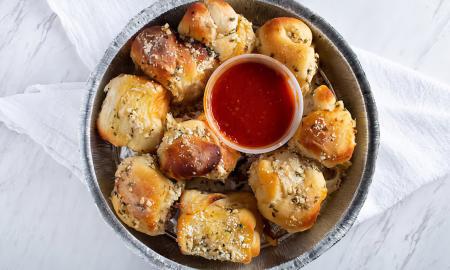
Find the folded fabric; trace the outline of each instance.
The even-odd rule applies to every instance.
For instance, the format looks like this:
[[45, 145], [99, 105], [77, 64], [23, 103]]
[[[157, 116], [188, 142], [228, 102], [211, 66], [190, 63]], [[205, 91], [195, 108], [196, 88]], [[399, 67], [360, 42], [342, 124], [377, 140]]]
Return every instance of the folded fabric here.
[[[415, 72], [356, 48], [356, 52], [369, 80], [378, 107], [381, 136], [380, 148], [374, 178], [365, 204], [358, 218], [359, 222], [382, 212], [425, 184], [444, 177], [449, 177], [450, 170], [448, 166], [447, 155], [450, 151], [450, 115], [446, 110], [450, 100], [450, 87], [427, 78]], [[7, 126], [21, 133], [27, 134], [40, 145], [57, 161], [68, 168], [82, 180], [78, 149], [78, 120], [82, 97], [85, 93], [84, 83], [65, 83], [52, 85], [37, 85], [31, 87], [23, 94], [0, 98], [0, 121], [5, 122]], [[70, 39], [76, 47], [84, 63], [92, 69], [102, 56], [109, 43], [132, 16], [155, 1], [111, 0], [101, 0], [97, 1], [81, 0], [74, 2], [67, 0], [48, 0], [49, 5], [58, 15]]]
[[82, 174], [78, 141], [79, 120], [80, 108], [82, 97], [85, 92], [85, 83], [82, 82], [78, 83], [63, 83], [48, 85], [34, 85], [27, 88], [24, 93], [6, 97], [0, 99], [0, 120], [9, 128], [19, 133], [26, 134], [37, 143], [43, 146], [44, 150], [53, 158], [74, 173], [77, 177], [82, 178]]

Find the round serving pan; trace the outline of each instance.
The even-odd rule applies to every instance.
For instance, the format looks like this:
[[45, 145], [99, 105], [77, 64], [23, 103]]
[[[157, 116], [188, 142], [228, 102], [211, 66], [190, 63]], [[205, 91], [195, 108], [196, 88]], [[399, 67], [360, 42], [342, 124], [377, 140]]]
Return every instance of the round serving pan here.
[[116, 217], [109, 199], [113, 187], [116, 164], [114, 158], [114, 148], [98, 137], [95, 124], [105, 94], [103, 89], [110, 80], [121, 73], [131, 73], [134, 69], [129, 53], [131, 40], [144, 26], [168, 23], [175, 29], [188, 4], [193, 1], [185, 0], [161, 0], [136, 15], [114, 40], [90, 78], [88, 84], [89, 90], [85, 99], [81, 130], [81, 152], [86, 180], [90, 190], [102, 215], [108, 223], [124, 240], [129, 246], [154, 266], [168, 268], [258, 269], [274, 267], [281, 269], [291, 268], [298, 269], [316, 258], [341, 239], [353, 224], [365, 200], [374, 170], [379, 138], [376, 107], [365, 75], [354, 53], [340, 35], [320, 17], [301, 5], [293, 1], [283, 0], [233, 0], [228, 1], [238, 13], [242, 14], [256, 25], [261, 25], [269, 19], [282, 16], [299, 17], [309, 25], [313, 33], [317, 51], [320, 55], [320, 66], [333, 86], [338, 98], [343, 100], [346, 106], [356, 120], [357, 126], [357, 146], [352, 159], [353, 163], [340, 189], [329, 197], [314, 227], [306, 232], [294, 234], [275, 247], [263, 248], [259, 256], [254, 259], [251, 264], [245, 265], [206, 260], [199, 257], [181, 255], [175, 241], [167, 236], [150, 237], [127, 227]]

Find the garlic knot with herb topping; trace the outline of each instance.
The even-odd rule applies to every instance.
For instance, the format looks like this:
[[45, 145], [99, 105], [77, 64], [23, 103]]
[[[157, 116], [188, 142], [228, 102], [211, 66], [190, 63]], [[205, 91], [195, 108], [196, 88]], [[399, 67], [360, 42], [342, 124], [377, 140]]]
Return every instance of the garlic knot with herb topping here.
[[198, 100], [202, 95], [207, 81], [217, 64], [214, 53], [199, 43], [185, 43], [178, 40], [174, 32], [170, 29], [168, 24], [161, 26], [153, 26], [145, 28], [137, 35], [132, 44], [130, 54], [133, 61], [145, 74], [161, 84], [172, 93], [174, 103], [181, 104], [191, 103]]
[[143, 77], [132, 75], [122, 74], [111, 80], [105, 87], [106, 96], [97, 120], [97, 128], [100, 136], [105, 140], [116, 146], [126, 146], [134, 151], [147, 153], [155, 151], [163, 136], [166, 115], [169, 110], [170, 96], [168, 92], [160, 85]]
[[214, 193], [209, 194], [194, 190], [186, 190], [181, 197], [181, 208], [177, 228], [177, 241], [181, 251], [183, 254], [201, 256], [208, 259], [246, 263], [250, 263], [253, 257], [257, 256], [260, 251], [260, 235], [262, 227], [260, 217], [257, 211], [255, 199], [251, 193], [245, 192], [238, 192], [227, 194]]
[[356, 131], [355, 126], [356, 124], [348, 110], [346, 110], [342, 101], [336, 102], [334, 95], [329, 88], [323, 85], [315, 89], [313, 96], [315, 109], [302, 119], [300, 126], [293, 137], [289, 142], [289, 147], [305, 156], [315, 159], [327, 167], [330, 168], [340, 165], [348, 166], [356, 145], [355, 138]]
[[246, 53], [250, 53], [253, 51], [256, 37], [253, 31], [252, 24], [244, 17], [236, 13], [232, 7], [226, 2], [222, 0], [205, 0], [202, 2], [195, 2], [188, 7], [183, 17], [178, 26], [179, 33], [184, 36], [198, 41], [212, 48], [219, 56], [220, 61], [224, 61], [234, 56]]
[[253, 162], [249, 170], [249, 183], [256, 197], [260, 213], [267, 219], [292, 233], [307, 230], [313, 226], [319, 213], [321, 205], [327, 194], [326, 182], [323, 175], [320, 170], [309, 161], [286, 149], [281, 149], [274, 152], [263, 155], [257, 160]]
[[157, 235], [164, 234], [165, 230], [165, 224], [169, 217], [172, 204], [179, 198], [184, 187], [184, 182], [173, 182], [165, 177], [157, 168], [156, 162], [152, 156], [148, 155], [130, 157], [124, 159], [118, 167], [116, 174], [115, 185], [111, 197], [112, 204], [119, 218], [127, 225], [138, 231], [152, 236]]
[[303, 95], [310, 93], [310, 86], [312, 79], [316, 72], [318, 67], [318, 56], [315, 52], [314, 46], [312, 42], [313, 36], [309, 27], [299, 19], [286, 17], [280, 17], [269, 20], [256, 31], [257, 41], [257, 51], [274, 58], [286, 65], [293, 73], [299, 82]]
[[224, 180], [235, 167], [240, 155], [238, 152], [224, 145], [209, 127], [203, 114], [196, 119], [178, 122], [169, 114], [167, 118], [167, 130], [164, 135], [162, 142], [157, 151], [161, 170], [170, 177], [179, 180], [185, 180], [197, 177], [201, 177], [214, 180]]

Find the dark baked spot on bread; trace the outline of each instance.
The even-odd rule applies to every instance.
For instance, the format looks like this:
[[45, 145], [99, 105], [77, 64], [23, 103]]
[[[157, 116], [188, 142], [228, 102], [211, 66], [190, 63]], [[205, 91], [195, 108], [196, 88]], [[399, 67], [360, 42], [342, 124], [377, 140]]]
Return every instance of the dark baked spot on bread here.
[[[175, 36], [173, 33], [167, 34], [163, 31], [160, 26], [151, 26], [153, 27], [146, 28], [140, 33], [132, 43], [131, 54], [132, 59], [145, 71], [152, 69], [157, 69], [152, 72], [146, 72], [153, 76], [153, 72], [157, 73], [158, 70], [167, 72], [166, 76], [169, 76], [176, 64], [177, 50], [177, 41]], [[140, 65], [138, 63], [146, 63]]]
[[164, 87], [171, 91], [173, 96], [172, 103], [182, 103], [186, 104], [198, 100], [202, 94], [208, 78], [216, 66], [217, 62], [213, 57], [209, 55], [206, 47], [200, 44], [191, 44], [178, 39], [174, 31], [171, 30], [167, 23], [163, 26], [153, 26], [143, 29], [132, 42], [130, 55], [133, 61], [143, 73], [160, 83]]
[[318, 120], [311, 116], [312, 117], [305, 117], [302, 122], [301, 125], [300, 141], [304, 146], [314, 152], [315, 154], [320, 155], [323, 145], [328, 141], [329, 135], [323, 128], [319, 128], [317, 122], [319, 122], [326, 128], [325, 124], [322, 119]]
[[175, 178], [180, 179], [185, 179], [194, 177], [204, 175], [210, 172], [219, 164], [221, 157], [220, 147], [215, 144], [203, 141], [197, 138], [193, 138], [188, 141], [184, 141], [183, 139], [177, 139], [169, 146], [167, 148], [165, 152], [165, 157], [161, 162], [161, 169], [166, 172], [167, 172]]

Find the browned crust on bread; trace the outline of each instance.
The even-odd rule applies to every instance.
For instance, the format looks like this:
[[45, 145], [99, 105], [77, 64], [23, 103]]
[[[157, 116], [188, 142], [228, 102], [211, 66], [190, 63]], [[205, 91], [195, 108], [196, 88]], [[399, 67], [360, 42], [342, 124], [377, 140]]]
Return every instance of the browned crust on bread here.
[[161, 170], [165, 172], [171, 177], [177, 179], [188, 179], [197, 176], [205, 175], [213, 170], [218, 164], [221, 158], [220, 148], [215, 144], [206, 142], [198, 138], [194, 137], [187, 142], [181, 138], [174, 140], [172, 144], [168, 146], [162, 159], [160, 159]]
[[207, 123], [204, 115], [200, 115], [198, 119], [194, 119], [178, 122], [170, 116], [168, 122], [168, 126], [161, 143], [157, 151], [161, 166], [161, 170], [167, 175], [175, 179], [184, 180], [200, 177], [213, 180], [218, 180], [222, 181], [226, 179], [231, 171], [233, 171], [240, 156], [239, 152], [230, 148], [223, 144], [210, 128]]
[[216, 66], [217, 62], [204, 46], [200, 44], [187, 44], [179, 42], [174, 34], [168, 26], [163, 27], [159, 26], [154, 26], [143, 29], [132, 42], [130, 55], [134, 63], [147, 75], [161, 84], [172, 93], [174, 103], [189, 103], [198, 99], [203, 93], [206, 82], [213, 70]]
[[209, 194], [194, 190], [188, 190], [183, 193], [181, 200], [181, 209], [177, 227], [177, 241], [182, 253], [186, 255], [196, 255], [211, 259], [244, 263], [250, 263], [253, 257], [258, 256], [260, 249], [260, 234], [262, 226], [260, 217], [256, 209], [256, 202], [252, 194], [247, 192], [238, 192], [227, 194], [213, 193]]
[[195, 2], [190, 5], [187, 9], [185, 13], [178, 26], [178, 32], [183, 35], [190, 37], [207, 45], [212, 45], [212, 44], [216, 37], [216, 27], [207, 8], [205, 4], [200, 2]]
[[301, 152], [307, 156], [316, 159], [327, 167], [333, 167], [337, 165], [345, 163], [351, 159], [355, 146], [355, 133], [354, 124], [348, 111], [315, 111], [303, 118], [301, 125], [293, 139], [298, 141]]
[[[219, 142], [220, 150], [222, 156], [222, 160], [224, 164], [224, 169], [231, 172], [235, 167], [237, 163], [242, 154], [238, 151], [229, 147], [215, 135], [213, 135], [217, 137], [217, 141]], [[207, 116], [203, 113], [199, 115], [197, 119], [203, 121], [210, 130], [209, 124], [207, 121], [206, 117]], [[213, 132], [212, 129], [211, 132]]]
[[323, 85], [321, 85], [314, 90], [313, 97], [314, 105], [316, 110], [333, 110], [335, 106], [336, 100], [336, 98], [334, 94], [327, 86]]
[[201, 2], [195, 2], [188, 7], [183, 17], [178, 26], [178, 30], [181, 35], [198, 41], [213, 49], [218, 55], [219, 61], [224, 61], [234, 56], [246, 53], [250, 53], [254, 48], [256, 38], [252, 27], [252, 23], [241, 15], [237, 14], [234, 10], [226, 1], [218, 0], [208, 0]]
[[130, 157], [122, 161], [115, 174], [116, 178], [114, 188], [111, 195], [111, 199], [114, 209], [121, 220], [129, 226], [139, 231], [149, 235], [157, 235], [164, 234], [165, 225], [171, 205], [177, 200], [180, 195], [182, 187], [182, 182], [178, 183], [174, 183], [159, 172], [152, 156], [147, 155]]
[[105, 140], [116, 146], [126, 146], [134, 151], [146, 153], [155, 151], [162, 138], [164, 130], [166, 115], [169, 110], [170, 98], [169, 92], [157, 83], [140, 76], [126, 74], [122, 74], [112, 79], [105, 87], [106, 97], [104, 100], [98, 117], [96, 121], [97, 130], [100, 137]]
[[307, 25], [299, 19], [287, 17], [278, 17], [268, 21], [256, 31], [256, 35], [258, 40], [257, 47], [258, 52], [272, 57], [278, 60], [284, 64], [291, 70], [296, 77], [302, 89], [303, 94], [306, 95], [310, 90], [310, 83], [317, 69], [317, 61], [315, 51], [312, 42], [313, 37], [311, 31]]
[[313, 226], [319, 214], [322, 202], [325, 198], [327, 194], [327, 189], [325, 180], [321, 171], [308, 161], [297, 154], [287, 149], [279, 149], [278, 151], [263, 155], [257, 160], [252, 163], [249, 172], [249, 183], [256, 196], [260, 213], [267, 219], [290, 232], [298, 232], [306, 230]]

